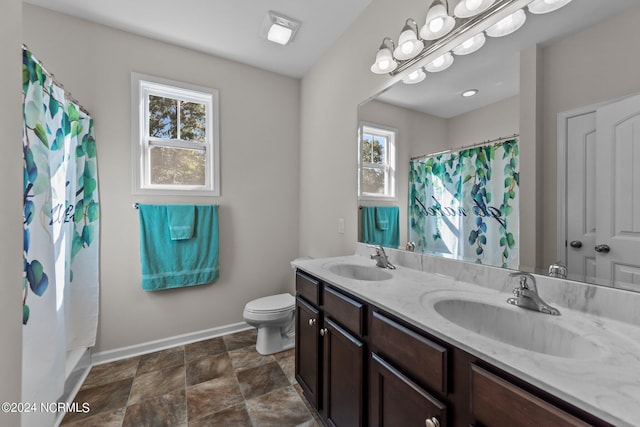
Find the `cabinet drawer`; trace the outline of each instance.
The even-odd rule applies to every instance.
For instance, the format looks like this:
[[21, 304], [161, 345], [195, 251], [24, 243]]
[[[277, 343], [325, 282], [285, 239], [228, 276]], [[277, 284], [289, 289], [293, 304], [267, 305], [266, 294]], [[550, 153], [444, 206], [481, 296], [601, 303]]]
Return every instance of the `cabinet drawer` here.
[[440, 426], [444, 427], [448, 425], [447, 418], [447, 409], [445, 405], [413, 382], [376, 354], [372, 352], [370, 366], [370, 392], [369, 415], [369, 426], [374, 427], [419, 426], [426, 425], [426, 420], [437, 419]]
[[552, 426], [556, 427], [575, 426], [586, 426], [590, 425], [571, 415], [559, 408], [533, 395], [521, 388], [477, 366], [471, 365], [471, 409], [473, 417], [480, 423], [488, 427], [499, 426]]
[[299, 295], [303, 297], [308, 301], [317, 306], [321, 305], [320, 304], [320, 281], [299, 271], [296, 271], [296, 290]]
[[372, 346], [388, 360], [422, 385], [426, 385], [434, 390], [446, 395], [447, 391], [447, 349], [436, 343], [420, 335], [377, 312], [373, 312], [370, 333]]
[[356, 301], [336, 290], [325, 286], [323, 292], [323, 300], [325, 313], [339, 323], [360, 337], [364, 336], [364, 317], [365, 309], [364, 305]]

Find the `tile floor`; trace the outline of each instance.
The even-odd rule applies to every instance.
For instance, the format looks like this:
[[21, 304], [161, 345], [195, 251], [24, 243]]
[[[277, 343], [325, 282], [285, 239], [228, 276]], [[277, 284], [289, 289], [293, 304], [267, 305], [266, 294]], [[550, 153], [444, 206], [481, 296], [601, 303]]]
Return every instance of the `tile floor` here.
[[143, 427], [169, 426], [186, 427], [221, 426], [228, 427], [286, 427], [291, 426], [318, 427], [322, 425], [301, 396], [301, 391], [294, 378], [294, 350], [264, 357], [255, 351], [256, 330], [245, 331], [93, 367], [74, 400], [80, 404], [90, 403], [89, 413], [67, 413], [61, 425], [65, 427], [83, 426], [118, 427], [122, 426]]

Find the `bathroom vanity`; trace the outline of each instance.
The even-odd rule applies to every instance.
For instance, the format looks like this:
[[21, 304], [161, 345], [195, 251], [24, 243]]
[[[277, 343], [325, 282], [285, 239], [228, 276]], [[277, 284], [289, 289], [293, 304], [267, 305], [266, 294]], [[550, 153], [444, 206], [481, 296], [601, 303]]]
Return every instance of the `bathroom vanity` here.
[[[366, 256], [355, 256], [295, 261], [296, 279], [296, 378], [309, 402], [327, 425], [338, 426], [547, 426], [627, 426], [640, 425], [640, 329], [638, 325], [596, 315], [559, 304], [544, 282], [539, 288], [561, 312], [561, 316], [551, 316], [506, 304], [508, 290], [518, 284], [504, 270], [457, 263], [459, 275], [475, 276], [475, 284], [452, 275], [436, 274], [400, 266], [395, 270], [380, 269]], [[413, 264], [425, 265], [421, 255], [411, 253]]]

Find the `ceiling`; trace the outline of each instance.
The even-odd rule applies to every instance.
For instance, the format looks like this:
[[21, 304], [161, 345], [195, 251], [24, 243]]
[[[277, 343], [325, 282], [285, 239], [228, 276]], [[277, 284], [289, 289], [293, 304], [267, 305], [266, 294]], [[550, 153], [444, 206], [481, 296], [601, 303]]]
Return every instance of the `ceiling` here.
[[[519, 52], [537, 43], [543, 46], [622, 12], [631, 7], [640, 5], [640, 0], [575, 0], [555, 12], [543, 15], [534, 15], [527, 12], [527, 19], [523, 27], [511, 35], [500, 38], [487, 37], [485, 45], [478, 52], [465, 56], [456, 56], [453, 65], [444, 71], [437, 73], [427, 73], [427, 77], [422, 83], [411, 85], [399, 83], [376, 98], [385, 102], [444, 118], [450, 118], [519, 94]], [[479, 94], [469, 98], [462, 98], [461, 93], [468, 89], [479, 89]]]
[[[369, 4], [372, 0], [324, 0], [320, 1], [290, 0], [150, 0], [24, 0], [25, 2], [133, 33], [171, 43], [292, 77], [301, 78], [322, 55], [344, 32]], [[301, 26], [292, 43], [286, 46], [280, 46], [270, 42], [260, 36], [262, 25], [269, 9], [301, 21]]]

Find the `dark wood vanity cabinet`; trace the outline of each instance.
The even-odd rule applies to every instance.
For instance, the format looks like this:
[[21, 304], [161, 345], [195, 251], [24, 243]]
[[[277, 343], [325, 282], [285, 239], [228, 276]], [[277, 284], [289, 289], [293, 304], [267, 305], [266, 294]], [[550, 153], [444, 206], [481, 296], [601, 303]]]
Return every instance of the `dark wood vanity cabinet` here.
[[296, 378], [309, 401], [318, 412], [326, 425], [340, 427], [424, 427], [445, 427], [594, 426], [613, 427], [599, 419], [497, 368], [492, 365], [397, 318], [370, 304], [365, 304], [347, 294], [304, 273], [297, 272], [296, 345]]
[[365, 353], [365, 346], [362, 339], [364, 324], [364, 305], [304, 274], [297, 273], [296, 280], [297, 295], [296, 300], [296, 378], [307, 398], [327, 425], [338, 427], [364, 427]]

